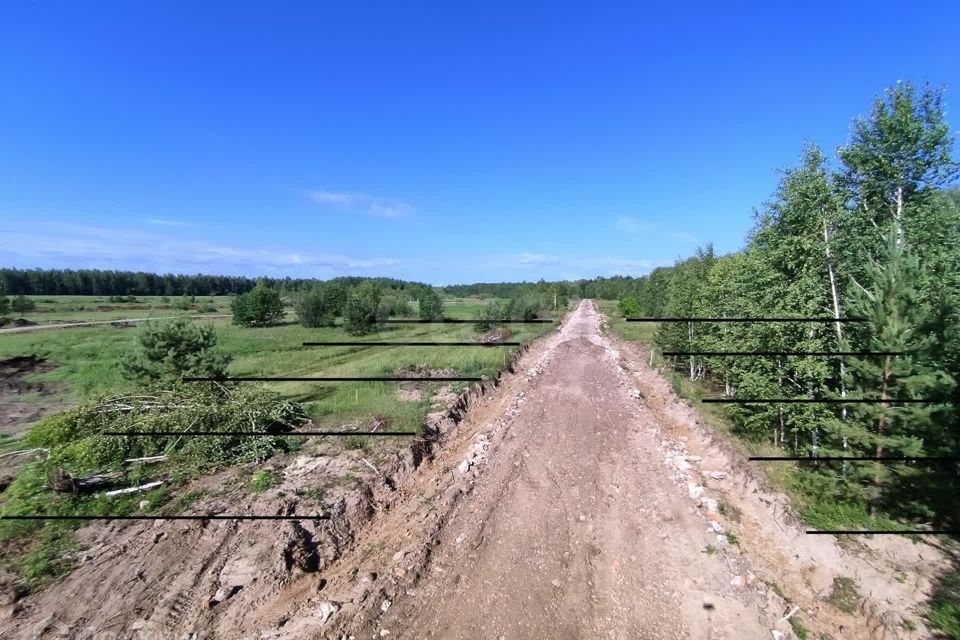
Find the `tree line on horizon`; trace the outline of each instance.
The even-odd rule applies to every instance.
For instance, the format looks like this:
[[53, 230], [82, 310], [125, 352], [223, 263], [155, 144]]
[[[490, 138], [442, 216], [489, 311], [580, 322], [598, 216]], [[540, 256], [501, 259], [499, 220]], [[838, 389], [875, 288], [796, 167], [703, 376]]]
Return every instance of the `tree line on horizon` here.
[[[816, 145], [804, 148], [799, 165], [783, 172], [776, 192], [755, 215], [755, 225], [743, 250], [719, 257], [709, 245], [691, 257], [639, 279], [621, 299], [621, 309], [627, 316], [731, 318], [755, 317], [824, 318], [822, 322], [680, 322], [659, 324], [654, 343], [664, 352], [769, 352], [762, 356], [687, 355], [666, 358], [675, 370], [691, 380], [701, 380], [717, 396], [739, 400], [728, 409], [736, 432], [799, 456], [890, 457], [957, 456], [960, 452], [960, 415], [957, 410], [960, 369], [960, 191], [953, 187], [958, 172], [940, 90], [900, 83], [875, 100], [870, 115], [854, 121], [851, 136], [832, 163]], [[799, 474], [805, 490], [833, 511], [956, 525], [957, 463], [880, 462], [806, 463]], [[797, 356], [789, 352], [849, 352], [849, 356]], [[738, 403], [750, 399], [783, 399], [781, 403]], [[810, 398], [831, 402], [806, 404], [790, 402]]]

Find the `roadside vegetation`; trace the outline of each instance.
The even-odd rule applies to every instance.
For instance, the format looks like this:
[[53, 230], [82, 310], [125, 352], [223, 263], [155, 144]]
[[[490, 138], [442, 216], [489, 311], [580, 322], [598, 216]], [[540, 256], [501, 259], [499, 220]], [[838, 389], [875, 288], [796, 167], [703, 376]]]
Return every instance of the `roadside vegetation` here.
[[[709, 245], [694, 256], [631, 282], [621, 282], [615, 312], [618, 316], [731, 318], [748, 317], [825, 318], [825, 322], [689, 323], [612, 323], [628, 338], [646, 340], [658, 353], [654, 360], [672, 372], [675, 388], [688, 398], [785, 399], [783, 403], [736, 403], [714, 412], [715, 405], [699, 405], [755, 450], [806, 457], [956, 457], [960, 452], [960, 414], [957, 409], [960, 362], [960, 192], [953, 185], [958, 172], [939, 90], [901, 83], [877, 99], [869, 116], [854, 121], [851, 136], [833, 164], [815, 147], [805, 148], [799, 166], [784, 171], [778, 188], [760, 212], [744, 250], [718, 257]], [[960, 528], [955, 496], [959, 484], [955, 464], [893, 461], [770, 464], [770, 473], [792, 492], [802, 518], [818, 529]], [[930, 617], [938, 628], [956, 638], [960, 628], [954, 574], [946, 577]], [[710, 356], [697, 352], [770, 352], [762, 356]], [[856, 354], [840, 357], [793, 355], [789, 352], [838, 352]], [[789, 401], [810, 398], [830, 401], [800, 405]], [[663, 356], [663, 351], [695, 352], [685, 356]]]

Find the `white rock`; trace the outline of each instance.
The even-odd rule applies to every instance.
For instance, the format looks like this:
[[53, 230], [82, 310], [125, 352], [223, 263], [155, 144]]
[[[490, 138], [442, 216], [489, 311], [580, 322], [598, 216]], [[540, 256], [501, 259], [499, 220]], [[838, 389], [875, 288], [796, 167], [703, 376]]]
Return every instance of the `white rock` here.
[[716, 500], [708, 497], [703, 497], [701, 500], [701, 506], [705, 507], [707, 511], [716, 513], [718, 509], [718, 504]]
[[747, 578], [741, 575], [739, 575], [732, 578], [729, 585], [740, 588], [747, 586]]
[[385, 612], [391, 607], [392, 603], [389, 599], [385, 599], [382, 603], [380, 608], [382, 612]]
[[697, 500], [704, 496], [704, 488], [701, 486], [694, 483], [688, 483], [688, 492], [691, 499]]
[[332, 601], [322, 601], [318, 606], [316, 611], [321, 623], [326, 623], [329, 618], [340, 609], [340, 605]]
[[470, 469], [471, 465], [471, 461], [469, 459], [465, 459], [457, 466], [457, 470], [462, 474], [466, 474]]
[[771, 633], [774, 640], [785, 640], [785, 636], [784, 633], [778, 630], [771, 630]]
[[705, 474], [712, 479], [717, 480], [721, 480], [726, 479], [728, 474], [722, 471], [710, 471]]

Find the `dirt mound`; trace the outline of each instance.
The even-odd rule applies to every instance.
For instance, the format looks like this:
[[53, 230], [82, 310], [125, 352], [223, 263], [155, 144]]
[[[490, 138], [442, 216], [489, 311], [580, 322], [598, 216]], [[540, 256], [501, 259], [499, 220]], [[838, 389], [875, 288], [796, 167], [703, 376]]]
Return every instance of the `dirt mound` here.
[[0, 361], [0, 433], [17, 436], [21, 434], [41, 418], [62, 408], [63, 404], [54, 398], [60, 388], [54, 384], [27, 380], [24, 376], [50, 371], [58, 366], [44, 359], [32, 355], [15, 357]]
[[36, 326], [38, 323], [22, 318], [18, 318], [0, 317], [0, 328], [9, 327], [17, 327]]

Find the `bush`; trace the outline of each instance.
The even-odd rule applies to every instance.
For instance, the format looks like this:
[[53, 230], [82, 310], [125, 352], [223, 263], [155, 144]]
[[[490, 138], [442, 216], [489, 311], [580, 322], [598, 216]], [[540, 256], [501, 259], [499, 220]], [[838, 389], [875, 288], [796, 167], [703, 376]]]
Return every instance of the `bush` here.
[[233, 314], [233, 324], [248, 326], [271, 324], [284, 316], [284, 307], [280, 293], [268, 287], [265, 282], [260, 281], [252, 291], [236, 296], [231, 303], [231, 310]]
[[13, 311], [22, 315], [35, 309], [35, 304], [33, 300], [21, 294], [14, 298], [11, 303], [11, 307]]
[[496, 325], [502, 324], [505, 320], [509, 320], [511, 315], [512, 305], [511, 301], [501, 301], [493, 300], [486, 303], [476, 314], [477, 321], [474, 328], [478, 332], [484, 332], [488, 331]]
[[538, 319], [541, 311], [544, 307], [542, 298], [537, 295], [526, 295], [517, 298], [512, 301], [511, 308], [511, 314], [513, 318], [528, 321]]
[[312, 328], [334, 326], [336, 317], [332, 310], [328, 305], [329, 299], [325, 296], [321, 287], [317, 286], [299, 295], [294, 301], [294, 309], [299, 321], [302, 326]]
[[191, 309], [193, 304], [193, 297], [191, 296], [183, 295], [172, 305], [177, 309], [186, 311]]
[[383, 320], [392, 317], [407, 317], [413, 315], [413, 309], [408, 300], [395, 294], [389, 294], [383, 296], [379, 305], [378, 312], [378, 319]]
[[367, 280], [356, 287], [351, 293], [345, 307], [344, 318], [344, 328], [350, 335], [366, 335], [376, 330], [377, 316], [382, 294], [379, 287], [375, 282]]
[[75, 475], [123, 468], [125, 459], [166, 454], [169, 462], [199, 469], [215, 468], [224, 464], [264, 459], [275, 452], [288, 450], [290, 439], [279, 435], [236, 435], [189, 437], [160, 435], [131, 437], [101, 435], [106, 431], [150, 433], [194, 430], [278, 434], [291, 430], [307, 421], [308, 416], [298, 404], [282, 399], [276, 394], [255, 387], [200, 384], [187, 384], [168, 389], [149, 388], [132, 395], [116, 395], [83, 404], [66, 412], [46, 418], [33, 427], [26, 439], [32, 446], [49, 448], [48, 464]]
[[639, 317], [642, 313], [639, 301], [634, 297], [625, 297], [619, 301], [618, 307], [622, 315], [626, 318]]
[[134, 353], [123, 364], [124, 368], [138, 379], [149, 382], [163, 381], [167, 382], [179, 380], [185, 375], [223, 377], [230, 357], [216, 352], [217, 336], [213, 327], [200, 325], [184, 317], [159, 322], [147, 321], [140, 328]]
[[433, 289], [425, 289], [420, 295], [418, 299], [419, 308], [418, 313], [421, 320], [443, 320], [443, 301], [439, 294]]

